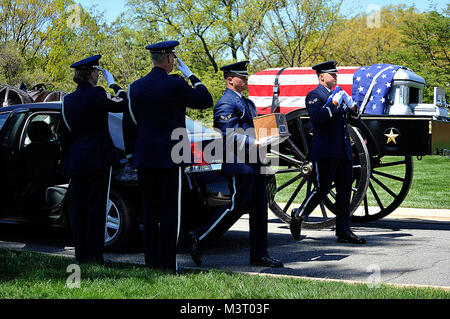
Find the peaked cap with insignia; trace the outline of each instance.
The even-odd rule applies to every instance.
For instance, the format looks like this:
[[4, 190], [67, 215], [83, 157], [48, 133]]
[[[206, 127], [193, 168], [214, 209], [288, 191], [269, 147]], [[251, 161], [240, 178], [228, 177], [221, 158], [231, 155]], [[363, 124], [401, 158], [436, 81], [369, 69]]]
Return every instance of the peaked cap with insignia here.
[[329, 61], [318, 64], [313, 66], [312, 69], [316, 71], [317, 74], [324, 73], [338, 73], [337, 66], [338, 62], [331, 60], [333, 61]]
[[225, 73], [233, 73], [239, 75], [245, 76], [249, 76], [247, 69], [249, 62], [250, 61], [243, 61], [239, 62], [227, 65], [220, 68], [220, 70], [224, 72]]
[[100, 60], [102, 56], [100, 55], [95, 55], [84, 59], [72, 64], [70, 67], [76, 69], [86, 69], [90, 68], [99, 67], [99, 60]]
[[175, 53], [175, 47], [179, 45], [179, 42], [177, 41], [162, 41], [164, 42], [160, 42], [146, 46], [146, 49], [150, 51], [152, 53]]

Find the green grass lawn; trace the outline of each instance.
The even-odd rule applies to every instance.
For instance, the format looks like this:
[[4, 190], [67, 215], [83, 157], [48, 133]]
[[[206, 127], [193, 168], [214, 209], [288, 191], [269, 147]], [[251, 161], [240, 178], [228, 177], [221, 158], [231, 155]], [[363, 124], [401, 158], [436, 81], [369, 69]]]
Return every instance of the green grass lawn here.
[[[401, 204], [401, 207], [438, 209], [450, 209], [450, 158], [442, 156], [425, 156], [420, 161], [414, 158], [414, 166], [412, 184], [407, 196]], [[276, 194], [276, 202], [286, 203], [295, 190], [298, 183], [298, 181]], [[399, 191], [403, 183], [381, 176], [375, 176], [390, 188], [394, 193]], [[397, 176], [403, 177], [404, 173], [400, 167], [396, 166], [382, 168], [382, 172]], [[393, 198], [388, 193], [384, 191], [376, 183], [372, 183], [378, 194], [383, 202], [389, 202]], [[283, 174], [277, 175], [277, 186], [281, 185], [288, 180], [297, 175], [294, 173]], [[305, 190], [301, 190], [296, 197], [294, 203], [301, 204], [306, 195]], [[376, 206], [377, 204], [375, 199], [369, 191], [368, 202], [369, 206]], [[397, 157], [386, 157], [381, 159], [386, 162], [402, 159]]]
[[407, 197], [401, 206], [404, 207], [429, 208], [433, 208], [450, 209], [450, 158], [442, 156], [426, 156], [420, 161], [414, 159], [414, 175], [412, 185]]
[[397, 298], [401, 299], [428, 298], [450, 299], [450, 291], [430, 288], [400, 288], [381, 284], [380, 288], [371, 288], [365, 284], [350, 284], [338, 282], [329, 282], [301, 279], [248, 275], [214, 270], [192, 271], [182, 275], [175, 275], [149, 270], [141, 266], [126, 264], [110, 264], [106, 266], [86, 265], [81, 266], [81, 275], [80, 288], [67, 288], [67, 279], [70, 274], [67, 269], [74, 259], [51, 256], [35, 253], [0, 250], [0, 298], [43, 299], [52, 298], [91, 299], [175, 299], [274, 299], [320, 298], [339, 299], [346, 298], [381, 299]]

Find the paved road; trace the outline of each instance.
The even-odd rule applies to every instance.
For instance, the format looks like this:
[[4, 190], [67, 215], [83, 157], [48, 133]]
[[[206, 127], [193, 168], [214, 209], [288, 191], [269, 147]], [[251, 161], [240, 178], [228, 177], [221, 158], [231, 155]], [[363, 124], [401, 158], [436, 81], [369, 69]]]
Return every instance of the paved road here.
[[[248, 242], [248, 216], [246, 215], [224, 236], [213, 245], [206, 248], [203, 267], [225, 269], [234, 271], [245, 272], [357, 281], [370, 284], [385, 283], [450, 287], [450, 210], [419, 210], [403, 209], [382, 220], [366, 224], [353, 224], [353, 231], [367, 239], [368, 244], [361, 246], [336, 243], [333, 230], [303, 230], [301, 241], [294, 241], [291, 237], [288, 226], [271, 214], [269, 222], [269, 243], [270, 254], [284, 261], [285, 267], [280, 269], [271, 269], [248, 266], [249, 253]], [[7, 247], [15, 249], [37, 251], [68, 256], [74, 256], [69, 234], [14, 225], [0, 225], [0, 247]], [[105, 254], [106, 259], [125, 262], [144, 263], [142, 248], [138, 248], [133, 252], [122, 254]], [[195, 267], [187, 250], [182, 248], [177, 261], [185, 267]]]

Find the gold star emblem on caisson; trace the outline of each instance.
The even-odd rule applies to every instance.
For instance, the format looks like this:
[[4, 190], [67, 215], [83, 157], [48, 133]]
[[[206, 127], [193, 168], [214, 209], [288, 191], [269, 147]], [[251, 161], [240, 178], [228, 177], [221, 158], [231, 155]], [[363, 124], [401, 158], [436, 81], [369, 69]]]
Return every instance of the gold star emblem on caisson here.
[[[388, 144], [392, 142], [395, 144], [397, 144], [396, 139], [400, 134], [395, 133], [393, 128], [391, 128], [389, 133], [387, 134], [383, 134], [387, 137], [387, 141], [386, 144]], [[396, 129], [395, 131], [397, 131]]]

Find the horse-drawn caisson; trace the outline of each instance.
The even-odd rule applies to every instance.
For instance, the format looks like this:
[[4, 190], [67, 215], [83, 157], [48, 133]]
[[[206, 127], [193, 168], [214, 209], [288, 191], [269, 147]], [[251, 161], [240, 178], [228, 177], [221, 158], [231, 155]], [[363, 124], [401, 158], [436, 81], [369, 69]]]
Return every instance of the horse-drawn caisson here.
[[[435, 88], [434, 104], [422, 104], [422, 92], [425, 85], [424, 79], [409, 69], [392, 65], [379, 64], [369, 67], [346, 67], [338, 68], [338, 83], [358, 104], [362, 122], [361, 127], [349, 127], [353, 151], [353, 182], [351, 204], [352, 221], [367, 222], [382, 218], [393, 212], [400, 205], [407, 195], [413, 179], [413, 158], [436, 154], [447, 155], [450, 149], [450, 121], [445, 100], [445, 91], [439, 88]], [[249, 96], [256, 103], [259, 115], [277, 112], [286, 113], [290, 137], [268, 155], [276, 159], [277, 167], [273, 167], [274, 174], [269, 181], [270, 209], [283, 221], [290, 222], [290, 213], [313, 190], [316, 179], [312, 163], [308, 159], [312, 133], [310, 120], [305, 105], [305, 95], [317, 86], [317, 76], [311, 68], [280, 68], [260, 71], [249, 78]], [[317, 209], [316, 216], [303, 224], [305, 228], [318, 228], [331, 226], [335, 223], [334, 212], [335, 193], [333, 189]]]

